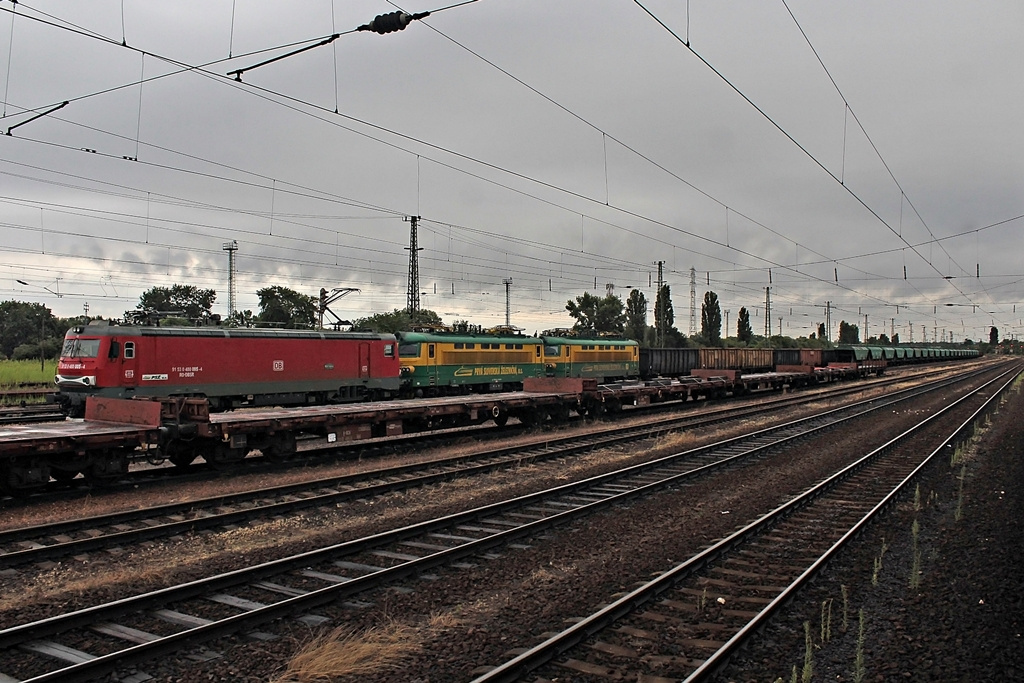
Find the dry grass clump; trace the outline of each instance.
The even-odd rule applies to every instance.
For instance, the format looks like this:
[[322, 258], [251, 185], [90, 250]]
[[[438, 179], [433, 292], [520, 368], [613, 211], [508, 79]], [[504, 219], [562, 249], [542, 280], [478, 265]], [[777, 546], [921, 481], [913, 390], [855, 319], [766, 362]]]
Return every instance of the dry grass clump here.
[[692, 432], [686, 431], [668, 433], [656, 439], [655, 445], [653, 450], [659, 451], [663, 451], [667, 450], [674, 451], [686, 450], [696, 444], [696, 438]]
[[297, 653], [288, 664], [285, 672], [273, 683], [314, 683], [322, 681], [330, 681], [342, 676], [367, 675], [384, 670], [395, 668], [421, 649], [421, 643], [415, 630], [401, 624], [391, 624], [357, 633], [346, 627], [339, 627], [329, 632], [324, 632], [317, 636]]
[[439, 612], [436, 611], [431, 613], [428, 623], [429, 630], [440, 630], [454, 628], [460, 626], [464, 621], [451, 611]]

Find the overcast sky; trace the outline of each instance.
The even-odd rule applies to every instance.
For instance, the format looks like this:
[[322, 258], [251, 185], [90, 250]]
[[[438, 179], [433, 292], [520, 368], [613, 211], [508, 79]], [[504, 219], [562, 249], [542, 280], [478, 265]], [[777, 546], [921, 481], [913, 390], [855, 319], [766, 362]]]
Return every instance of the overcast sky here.
[[[833, 338], [841, 320], [909, 338], [984, 338], [993, 323], [1004, 337], [1024, 333], [1024, 54], [1020, 40], [1024, 5], [1016, 0], [966, 2], [642, 0], [481, 0], [459, 6], [408, 0], [405, 11], [441, 10], [390, 35], [351, 31], [397, 5], [369, 0], [265, 1], [1, 0], [0, 83], [4, 97], [0, 154], [0, 298], [43, 302], [58, 315], [122, 315], [146, 288], [182, 283], [218, 290], [215, 312], [228, 313], [227, 242], [237, 240], [237, 308], [258, 310], [257, 288], [280, 284], [314, 296], [323, 287], [358, 287], [333, 308], [349, 318], [406, 306], [410, 216], [419, 215], [420, 301], [445, 319], [492, 325], [505, 322], [505, 279], [511, 279], [511, 321], [528, 332], [572, 325], [564, 303], [583, 293], [644, 291], [652, 309], [659, 261], [672, 288], [676, 326], [689, 333], [691, 268], [695, 269], [697, 314], [706, 290], [717, 292], [733, 335], [737, 310], [747, 306], [756, 333], [764, 330], [765, 287], [771, 287], [772, 331], [799, 337], [815, 330], [831, 301]], [[231, 77], [231, 73], [336, 34], [336, 41]], [[66, 100], [68, 106], [20, 126]]]

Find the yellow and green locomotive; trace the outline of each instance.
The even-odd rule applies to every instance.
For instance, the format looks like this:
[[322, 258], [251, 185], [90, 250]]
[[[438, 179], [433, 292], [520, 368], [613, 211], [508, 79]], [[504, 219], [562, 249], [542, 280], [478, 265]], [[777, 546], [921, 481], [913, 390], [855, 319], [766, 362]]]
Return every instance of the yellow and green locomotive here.
[[514, 334], [468, 334], [439, 331], [398, 333], [402, 389], [404, 395], [425, 396], [465, 393], [472, 391], [492, 392], [520, 390], [526, 377], [542, 377], [594, 378], [600, 383], [639, 377], [639, 348], [637, 342], [623, 339], [574, 337], [565, 335], [530, 337]]
[[596, 338], [587, 338], [546, 334], [541, 337], [544, 345], [545, 375], [551, 377], [594, 378], [600, 383], [604, 383], [639, 377], [639, 345], [635, 340], [602, 337]]
[[423, 396], [474, 391], [510, 391], [522, 389], [523, 380], [528, 377], [543, 377], [545, 372], [542, 350], [542, 342], [539, 338], [513, 335], [467, 334], [443, 332], [398, 332], [402, 385], [404, 393]]

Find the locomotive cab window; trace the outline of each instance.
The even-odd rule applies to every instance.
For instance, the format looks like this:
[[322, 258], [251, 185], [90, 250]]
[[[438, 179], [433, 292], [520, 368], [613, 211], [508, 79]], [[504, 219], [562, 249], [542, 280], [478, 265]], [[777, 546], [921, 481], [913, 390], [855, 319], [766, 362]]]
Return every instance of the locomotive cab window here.
[[111, 340], [110, 347], [108, 353], [108, 358], [111, 360], [118, 359], [120, 352], [120, 343], [115, 340]]
[[65, 357], [80, 358], [95, 358], [99, 355], [100, 339], [88, 339], [74, 338], [65, 341], [61, 355]]
[[124, 359], [133, 359], [135, 356], [135, 342], [124, 342]]
[[404, 358], [407, 357], [419, 357], [421, 352], [421, 347], [420, 343], [403, 343], [399, 345], [399, 356]]
[[544, 345], [544, 355], [549, 356], [556, 357], [561, 355], [561, 347], [558, 345]]
[[435, 344], [428, 344], [428, 358], [432, 358], [431, 359], [435, 358]]
[[384, 347], [384, 357], [394, 357], [394, 345], [390, 344], [386, 344]]

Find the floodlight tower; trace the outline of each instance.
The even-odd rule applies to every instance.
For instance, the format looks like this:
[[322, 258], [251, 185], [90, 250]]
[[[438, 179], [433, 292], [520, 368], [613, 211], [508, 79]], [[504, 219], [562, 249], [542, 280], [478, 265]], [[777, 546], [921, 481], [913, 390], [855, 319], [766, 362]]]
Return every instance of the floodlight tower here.
[[236, 307], [236, 272], [235, 253], [238, 249], [238, 245], [237, 241], [233, 240], [232, 241], [223, 243], [222, 250], [228, 252], [228, 259], [229, 299], [228, 303], [229, 313], [229, 317], [234, 314]]

